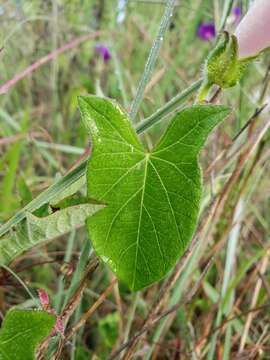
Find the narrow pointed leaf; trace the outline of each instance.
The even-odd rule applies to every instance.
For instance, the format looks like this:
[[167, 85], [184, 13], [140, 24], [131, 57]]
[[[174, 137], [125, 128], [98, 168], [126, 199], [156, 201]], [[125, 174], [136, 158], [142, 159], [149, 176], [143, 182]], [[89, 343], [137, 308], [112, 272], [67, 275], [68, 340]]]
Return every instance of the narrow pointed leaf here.
[[202, 189], [200, 168], [197, 159], [199, 152], [211, 131], [230, 112], [225, 106], [203, 105], [190, 107], [177, 114], [172, 120], [167, 130], [157, 146], [150, 152], [145, 151], [136, 134], [125, 112], [113, 101], [92, 96], [79, 98], [79, 105], [85, 125], [89, 131], [93, 142], [93, 151], [88, 163], [87, 174], [88, 195], [107, 204], [106, 208], [90, 217], [87, 221], [90, 237], [97, 252], [111, 267], [118, 277], [133, 290], [138, 290], [164, 277], [182, 254], [191, 238], [195, 228], [199, 212]]
[[43, 311], [37, 311], [13, 309], [8, 312], [0, 330], [0, 360], [35, 360], [35, 352], [37, 347], [45, 337], [49, 335], [55, 324], [56, 320], [55, 316]]
[[11, 231], [10, 236], [0, 239], [0, 264], [8, 264], [19, 255], [33, 247], [40, 244], [40, 243], [47, 242], [68, 232], [77, 227], [84, 225], [86, 218], [94, 213], [104, 207], [104, 205], [96, 204], [79, 204], [81, 205], [71, 206], [62, 210], [57, 211], [51, 215], [41, 218], [35, 216], [27, 212], [26, 219]]

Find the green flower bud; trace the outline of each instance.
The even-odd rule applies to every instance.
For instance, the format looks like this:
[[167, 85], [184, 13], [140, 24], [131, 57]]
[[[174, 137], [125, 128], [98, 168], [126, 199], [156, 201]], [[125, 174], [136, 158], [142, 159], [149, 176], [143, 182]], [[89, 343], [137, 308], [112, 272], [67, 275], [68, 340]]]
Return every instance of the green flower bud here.
[[210, 53], [206, 61], [205, 68], [205, 77], [209, 83], [218, 85], [222, 88], [228, 88], [233, 86], [237, 84], [242, 74], [242, 68], [238, 60], [238, 46], [236, 37], [233, 35], [229, 35], [228, 31], [221, 34], [216, 46]]
[[227, 32], [223, 32], [219, 37], [216, 47], [212, 50], [206, 60], [204, 71], [204, 80], [198, 96], [198, 101], [203, 102], [208, 91], [212, 85], [216, 85], [223, 89], [228, 88], [234, 86], [238, 83], [251, 59], [247, 59], [239, 60], [238, 53], [238, 44], [236, 36], [232, 35]]

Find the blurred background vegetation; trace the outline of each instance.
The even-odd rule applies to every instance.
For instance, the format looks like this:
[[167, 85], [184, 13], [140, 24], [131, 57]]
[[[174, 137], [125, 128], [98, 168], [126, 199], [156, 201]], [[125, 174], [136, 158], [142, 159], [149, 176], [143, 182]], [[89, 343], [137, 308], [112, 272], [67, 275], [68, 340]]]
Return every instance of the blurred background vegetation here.
[[[92, 33], [94, 38], [82, 42], [30, 73], [0, 96], [0, 223], [4, 222], [67, 171], [88, 151], [89, 139], [82, 125], [77, 107], [77, 96], [86, 93], [108, 96], [115, 99], [128, 110], [132, 102], [163, 13], [166, 1], [114, 0], [2, 0], [0, 4], [0, 87], [39, 59], [84, 35]], [[269, 55], [265, 56], [250, 66], [241, 84], [220, 94], [218, 101], [232, 107], [232, 115], [211, 137], [201, 157], [205, 178], [205, 192], [202, 213], [215, 195], [226, 191], [227, 182], [234, 173], [236, 178], [228, 192], [216, 223], [204, 233], [202, 244], [195, 249], [188, 263], [180, 274], [165, 303], [165, 308], [178, 302], [198, 279], [208, 261], [215, 255], [211, 267], [192, 300], [155, 325], [142, 339], [133, 354], [134, 358], [155, 359], [270, 359], [269, 310], [270, 289], [269, 254], [270, 213], [269, 146], [269, 134], [257, 139], [256, 148], [250, 153], [244, 153], [246, 144], [250, 145], [269, 115], [268, 107], [257, 117], [253, 113], [269, 102]], [[170, 27], [165, 36], [157, 64], [145, 91], [143, 102], [135, 122], [147, 117], [194, 81], [200, 78], [204, 60], [215, 41], [215, 36], [207, 42], [197, 35], [199, 24], [212, 22], [218, 31], [226, 1], [216, 0], [178, 0]], [[162, 284], [157, 284], [137, 294], [132, 294], [120, 283], [86, 323], [65, 347], [62, 354], [62, 359], [107, 359], [110, 353], [142, 327], [143, 322]], [[88, 242], [85, 229], [79, 229], [47, 245], [32, 250], [13, 263], [11, 268], [30, 289], [44, 288], [48, 292], [55, 307], [59, 313], [69, 298], [70, 283], [78, 283], [83, 273], [83, 261], [77, 259]], [[101, 265], [93, 274], [71, 320], [70, 325], [89, 309], [112, 280], [113, 276], [105, 265]], [[4, 271], [0, 277], [0, 318], [12, 306], [19, 304], [28, 307], [33, 305], [17, 278]], [[141, 136], [147, 147], [151, 147], [165, 130], [166, 119]], [[244, 14], [252, 2], [244, 0], [232, 3]], [[231, 12], [227, 18], [227, 29], [233, 32], [236, 22]], [[101, 45], [108, 49], [110, 56], [107, 60], [97, 48]], [[35, 213], [41, 216], [50, 210], [47, 204]], [[51, 344], [50, 355], [55, 351], [57, 345]], [[240, 161], [242, 168], [235, 173]]]

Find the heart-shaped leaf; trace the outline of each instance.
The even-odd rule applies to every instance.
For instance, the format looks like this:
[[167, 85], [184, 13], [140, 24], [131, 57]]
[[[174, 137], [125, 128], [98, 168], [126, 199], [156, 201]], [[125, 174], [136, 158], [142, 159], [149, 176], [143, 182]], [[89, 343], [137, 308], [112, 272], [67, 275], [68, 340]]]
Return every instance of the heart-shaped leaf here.
[[37, 347], [45, 337], [49, 335], [55, 324], [56, 320], [55, 316], [43, 311], [11, 309], [7, 314], [2, 325], [0, 332], [0, 360], [35, 360], [35, 352]]
[[172, 120], [166, 132], [154, 150], [147, 152], [140, 142], [125, 112], [113, 101], [93, 96], [79, 97], [79, 104], [83, 119], [93, 141], [93, 151], [88, 164], [87, 175], [88, 195], [107, 204], [106, 208], [98, 212], [87, 220], [90, 237], [97, 253], [109, 264], [118, 277], [133, 290], [138, 290], [162, 278], [170, 270], [184, 250], [191, 238], [195, 228], [199, 212], [202, 189], [201, 173], [197, 158], [198, 154], [211, 130], [230, 112], [225, 106], [199, 105], [188, 108], [177, 114]]

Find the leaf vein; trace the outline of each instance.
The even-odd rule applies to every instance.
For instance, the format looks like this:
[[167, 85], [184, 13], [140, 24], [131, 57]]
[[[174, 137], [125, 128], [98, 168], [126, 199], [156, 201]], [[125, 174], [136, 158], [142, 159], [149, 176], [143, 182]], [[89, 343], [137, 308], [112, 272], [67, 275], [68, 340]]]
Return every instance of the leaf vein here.
[[162, 179], [159, 174], [156, 168], [150, 159], [149, 160], [149, 161], [151, 165], [156, 173], [159, 180], [164, 191], [170, 208], [171, 212], [172, 215], [174, 220], [176, 229], [178, 234], [178, 237], [182, 245], [183, 239], [181, 235], [180, 232], [176, 219], [175, 215], [174, 210], [171, 203], [170, 198], [168, 194], [167, 190]]

